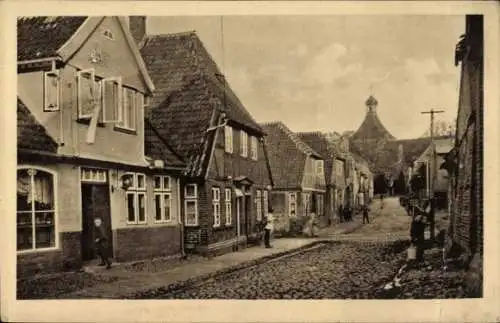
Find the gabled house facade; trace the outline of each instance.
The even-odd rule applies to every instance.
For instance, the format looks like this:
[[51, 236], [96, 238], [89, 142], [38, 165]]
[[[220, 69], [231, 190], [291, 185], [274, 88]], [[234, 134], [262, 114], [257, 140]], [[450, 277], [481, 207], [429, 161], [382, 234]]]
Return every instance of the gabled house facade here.
[[272, 181], [264, 138], [264, 132], [234, 93], [195, 32], [164, 35], [141, 35], [137, 30], [136, 34], [140, 45], [140, 50], [148, 71], [158, 89], [149, 102], [147, 119], [170, 144], [173, 150], [186, 161], [187, 167], [183, 174], [182, 191], [184, 226], [185, 251], [204, 254], [218, 254], [234, 250], [251, 242], [258, 235], [258, 226], [269, 209], [269, 195], [272, 188]]
[[[346, 186], [346, 178], [345, 174], [349, 173], [346, 169], [346, 157], [349, 161], [349, 157], [342, 153], [338, 143], [338, 137], [332, 136], [333, 134], [318, 132], [303, 132], [297, 134], [301, 140], [324, 158], [324, 168], [326, 189], [325, 196], [325, 200], [324, 223], [329, 224], [335, 223], [339, 219], [338, 214], [339, 206], [344, 204], [344, 198]], [[319, 211], [318, 214], [322, 215]]]
[[367, 160], [359, 155], [351, 151], [351, 154], [355, 163], [355, 167], [356, 171], [358, 184], [356, 185], [357, 191], [353, 194], [356, 196], [355, 207], [359, 208], [370, 203], [373, 197], [373, 176], [369, 168], [369, 164]]
[[169, 149], [152, 129], [145, 131], [143, 102], [155, 89], [123, 17], [23, 17], [17, 21], [18, 58], [18, 103], [17, 238], [17, 260], [18, 276], [80, 267], [96, 258], [93, 233], [93, 219], [100, 216], [108, 231], [112, 256], [117, 262], [180, 254], [181, 248], [179, 217], [179, 178], [185, 163]]
[[271, 193], [271, 201], [278, 223], [277, 230], [286, 232], [291, 230], [292, 222], [308, 216], [313, 212], [317, 214], [325, 214], [326, 183], [325, 178], [325, 160], [321, 155], [308, 145], [304, 141], [281, 122], [262, 123], [263, 130], [267, 133], [265, 140], [269, 153], [269, 159], [273, 176], [274, 187]]

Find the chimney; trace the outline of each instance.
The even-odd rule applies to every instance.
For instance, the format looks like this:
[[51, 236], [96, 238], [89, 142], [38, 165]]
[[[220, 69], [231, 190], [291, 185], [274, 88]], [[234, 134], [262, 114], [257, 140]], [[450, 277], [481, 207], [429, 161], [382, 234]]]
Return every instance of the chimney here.
[[130, 31], [137, 45], [139, 45], [141, 41], [145, 38], [147, 30], [146, 26], [147, 22], [146, 17], [144, 16], [129, 16], [129, 25]]

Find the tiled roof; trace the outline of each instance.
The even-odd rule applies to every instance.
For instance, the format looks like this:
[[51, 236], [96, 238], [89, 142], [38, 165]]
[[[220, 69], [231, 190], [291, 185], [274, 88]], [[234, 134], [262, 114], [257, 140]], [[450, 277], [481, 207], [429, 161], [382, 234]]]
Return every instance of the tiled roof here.
[[351, 151], [366, 159], [370, 165], [370, 171], [373, 173], [386, 173], [397, 174], [401, 169], [402, 164], [401, 163], [400, 157], [404, 157], [404, 150], [403, 152], [403, 156], [400, 156], [400, 144], [395, 141], [381, 141], [377, 142], [369, 141], [355, 141], [350, 143]]
[[167, 141], [162, 137], [160, 136], [158, 132], [146, 118], [145, 120], [144, 126], [145, 138], [145, 154], [149, 157], [155, 159], [163, 160], [167, 166], [181, 167], [185, 165], [180, 156], [177, 155], [169, 145]]
[[356, 168], [362, 172], [360, 173], [366, 174], [364, 175], [369, 175], [371, 172], [370, 168], [370, 164], [368, 160], [359, 154], [353, 151], [351, 151], [351, 154], [356, 164]]
[[415, 139], [396, 140], [397, 143], [403, 145], [404, 157], [404, 163], [410, 164], [424, 153], [431, 143], [430, 138], [419, 138]]
[[327, 183], [330, 181], [332, 172], [333, 164], [334, 159], [336, 155], [336, 145], [332, 142], [328, 140], [326, 135], [320, 132], [301, 132], [297, 134], [301, 140], [325, 158], [324, 165], [325, 178], [327, 179]]
[[48, 134], [45, 129], [35, 118], [30, 111], [18, 97], [17, 102], [17, 145], [18, 149], [24, 149], [56, 153], [58, 146], [56, 142]]
[[294, 133], [281, 122], [273, 122], [271, 123], [260, 124], [266, 133], [265, 142], [268, 150], [268, 154], [274, 185], [278, 189], [296, 188], [301, 187], [306, 158], [309, 154], [322, 159], [320, 155], [305, 143]]
[[261, 128], [242, 104], [227, 82], [225, 82], [221, 72], [195, 32], [186, 32], [177, 34], [148, 36], [141, 46], [141, 53], [146, 64], [148, 70], [157, 88], [157, 90], [151, 102], [151, 107], [155, 108], [169, 96], [173, 92], [177, 91], [193, 78], [205, 75], [212, 79], [212, 87], [216, 88], [219, 93], [221, 102], [225, 99], [230, 106], [226, 112], [229, 118], [233, 121], [241, 124], [257, 132], [261, 132]]
[[454, 138], [451, 136], [444, 136], [435, 139], [435, 143], [436, 151], [437, 154], [445, 154], [449, 153], [452, 149], [454, 144]]
[[54, 17], [40, 16], [34, 17], [20, 17], [17, 21], [17, 57], [18, 61], [47, 58], [57, 56], [56, 52], [77, 30], [87, 18], [82, 16], [60, 16]]
[[175, 151], [181, 155], [188, 164], [188, 169], [197, 174], [203, 173], [203, 166], [209, 154], [207, 146], [214, 134], [207, 134], [215, 109], [223, 109], [230, 121], [238, 124], [258, 134], [262, 134], [262, 129], [243, 106], [228, 84], [223, 81], [220, 71], [198, 37], [194, 32], [176, 34], [148, 36], [141, 45], [141, 53], [149, 73], [156, 87], [156, 91], [150, 101], [147, 113], [148, 118], [163, 138], [167, 138]]

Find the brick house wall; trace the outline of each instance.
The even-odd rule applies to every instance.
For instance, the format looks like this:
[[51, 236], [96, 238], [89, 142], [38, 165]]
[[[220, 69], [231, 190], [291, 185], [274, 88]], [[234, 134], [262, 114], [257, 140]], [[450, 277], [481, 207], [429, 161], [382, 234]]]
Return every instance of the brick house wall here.
[[482, 254], [483, 248], [483, 128], [483, 80], [482, 43], [483, 27], [482, 16], [467, 16], [466, 23], [467, 40], [472, 52], [462, 60], [459, 108], [457, 122], [456, 138], [457, 166], [454, 171], [451, 191], [452, 197], [451, 213], [452, 217], [450, 231], [453, 242], [461, 247], [468, 259], [475, 254]]

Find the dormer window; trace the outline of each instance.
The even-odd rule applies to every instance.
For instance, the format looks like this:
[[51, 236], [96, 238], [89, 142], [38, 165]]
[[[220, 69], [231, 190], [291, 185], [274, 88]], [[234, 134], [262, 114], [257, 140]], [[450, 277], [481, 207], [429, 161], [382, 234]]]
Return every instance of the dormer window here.
[[233, 128], [229, 126], [226, 125], [224, 128], [225, 144], [225, 152], [229, 153], [233, 153]]
[[43, 111], [48, 112], [59, 111], [59, 83], [60, 85], [59, 78], [59, 72], [57, 69], [56, 71], [44, 72], [44, 104]]
[[257, 160], [258, 158], [258, 141], [257, 137], [251, 136], [251, 157], [253, 160]]
[[107, 29], [103, 31], [104, 38], [105, 37], [109, 39], [112, 40], [114, 39], [114, 35], [113, 34], [110, 30]]
[[248, 157], [248, 135], [244, 130], [240, 131], [240, 138], [241, 156], [244, 157]]

